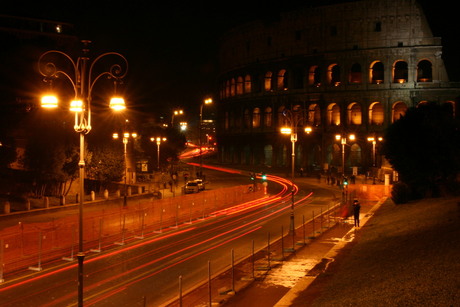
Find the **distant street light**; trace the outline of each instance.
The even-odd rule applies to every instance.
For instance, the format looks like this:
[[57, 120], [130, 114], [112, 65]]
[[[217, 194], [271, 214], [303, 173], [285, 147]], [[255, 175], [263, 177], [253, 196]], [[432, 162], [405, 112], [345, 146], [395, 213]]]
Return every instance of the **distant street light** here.
[[[83, 248], [83, 213], [84, 191], [85, 161], [85, 155], [84, 136], [90, 132], [91, 128], [91, 107], [92, 91], [95, 84], [104, 76], [114, 80], [115, 87], [126, 75], [128, 67], [128, 63], [125, 57], [118, 53], [110, 52], [102, 54], [96, 57], [91, 63], [88, 54], [90, 41], [82, 41], [84, 46], [82, 55], [74, 61], [70, 56], [63, 52], [55, 50], [48, 51], [42, 54], [38, 61], [40, 75], [44, 76], [44, 81], [49, 83], [51, 88], [54, 80], [61, 77], [68, 80], [72, 86], [74, 91], [74, 99], [70, 104], [70, 110], [75, 113], [75, 122], [74, 129], [80, 136], [80, 153], [79, 168], [80, 184], [79, 207], [79, 250], [77, 255], [78, 263], [78, 306], [83, 306], [83, 265], [85, 254]], [[42, 107], [47, 108], [54, 108], [58, 106], [58, 98], [54, 95], [47, 95], [42, 98]], [[125, 104], [123, 98], [115, 97], [110, 100], [110, 107], [115, 110], [121, 110], [125, 109]], [[112, 58], [116, 60], [116, 64], [110, 64], [108, 69], [101, 69], [107, 64], [106, 60], [99, 62], [103, 58]], [[65, 69], [57, 66], [63, 61], [56, 61], [60, 58], [70, 64], [70, 69], [67, 65]], [[98, 63], [97, 68], [100, 73], [96, 72], [96, 63]]]
[[181, 132], [185, 132], [187, 129], [187, 122], [180, 122], [180, 128]]
[[155, 137], [157, 138], [152, 137], [150, 138], [151, 142], [156, 142], [157, 146], [157, 170], [161, 169], [160, 168], [160, 148], [161, 142], [164, 142], [168, 139], [165, 137]]
[[[341, 142], [341, 146], [342, 162], [342, 177], [345, 178], [345, 146], [347, 143], [347, 136], [345, 135], [337, 134], [335, 137], [336, 140]], [[355, 140], [355, 136], [354, 134], [350, 134], [348, 137], [348, 138], [350, 141], [354, 141]]]
[[181, 109], [176, 109], [178, 110], [174, 110], [172, 114], [171, 121], [171, 127], [174, 127], [174, 120], [175, 116], [179, 116], [184, 114], [183, 110]]
[[[124, 145], [124, 193], [123, 206], [126, 207], [127, 205], [127, 178], [128, 176], [127, 172], [128, 168], [127, 161], [127, 145], [129, 141], [130, 137], [131, 138], [135, 139], [137, 137], [137, 133], [134, 133], [124, 132], [122, 141]], [[114, 133], [113, 135], [113, 139], [117, 139], [119, 138], [118, 133]]]
[[383, 139], [384, 138], [380, 137], [370, 136], [372, 137], [368, 137], [367, 140], [372, 143], [373, 146], [372, 153], [373, 167], [376, 167], [376, 147], [377, 141], [382, 141]]
[[201, 178], [203, 177], [202, 172], [202, 121], [203, 106], [205, 105], [212, 104], [213, 102], [212, 98], [206, 98], [200, 106], [200, 110], [199, 117], [200, 115], [199, 122], [199, 154], [200, 164], [199, 177]]
[[[291, 110], [287, 109], [283, 111], [283, 115], [287, 120], [290, 125], [289, 127], [284, 126], [280, 128], [281, 133], [286, 135], [290, 135], [290, 139], [292, 144], [291, 155], [291, 205], [290, 226], [290, 230], [292, 234], [293, 245], [294, 247], [295, 233], [294, 217], [295, 189], [294, 179], [295, 169], [295, 144], [297, 140], [297, 127], [303, 122], [304, 118], [303, 110], [300, 108], [294, 108]], [[304, 130], [307, 134], [311, 133], [312, 129], [311, 127], [307, 127]]]

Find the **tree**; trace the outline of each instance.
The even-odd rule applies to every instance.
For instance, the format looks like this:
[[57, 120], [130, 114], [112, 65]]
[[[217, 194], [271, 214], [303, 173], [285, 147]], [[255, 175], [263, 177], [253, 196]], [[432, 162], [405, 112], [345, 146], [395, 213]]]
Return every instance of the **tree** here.
[[32, 173], [34, 185], [33, 193], [37, 196], [42, 196], [46, 194], [58, 196], [66, 195], [70, 188], [70, 184], [78, 175], [78, 162], [79, 158], [78, 149], [75, 143], [75, 134], [71, 131], [67, 129], [56, 129], [56, 122], [44, 122], [40, 123], [36, 122], [37, 127], [31, 133], [26, 148], [24, 162], [27, 169]]
[[16, 148], [14, 144], [14, 139], [13, 141], [11, 137], [7, 140], [3, 139], [4, 140], [0, 140], [0, 169], [5, 168], [6, 168], [12, 163], [16, 160], [17, 156], [16, 152]]
[[116, 148], [107, 145], [105, 146], [94, 146], [87, 156], [86, 176], [89, 178], [100, 181], [100, 182], [104, 188], [109, 182], [118, 182], [122, 180], [124, 175], [124, 157], [120, 145]]
[[454, 117], [449, 104], [426, 103], [409, 109], [403, 117], [388, 127], [383, 146], [383, 152], [386, 158], [398, 173], [400, 180], [408, 185], [412, 192], [412, 198], [422, 197], [428, 195], [438, 195], [441, 189], [453, 186], [460, 169], [460, 135], [459, 122]]

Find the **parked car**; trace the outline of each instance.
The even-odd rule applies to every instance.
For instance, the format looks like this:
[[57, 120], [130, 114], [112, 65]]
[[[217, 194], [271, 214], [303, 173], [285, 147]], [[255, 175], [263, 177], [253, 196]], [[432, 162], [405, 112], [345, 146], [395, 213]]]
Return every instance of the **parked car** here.
[[185, 193], [198, 193], [200, 189], [199, 190], [198, 182], [194, 181], [187, 181], [185, 185]]
[[195, 179], [195, 182], [199, 183], [198, 184], [199, 191], [200, 190], [205, 190], [205, 184], [203, 180], [201, 179]]

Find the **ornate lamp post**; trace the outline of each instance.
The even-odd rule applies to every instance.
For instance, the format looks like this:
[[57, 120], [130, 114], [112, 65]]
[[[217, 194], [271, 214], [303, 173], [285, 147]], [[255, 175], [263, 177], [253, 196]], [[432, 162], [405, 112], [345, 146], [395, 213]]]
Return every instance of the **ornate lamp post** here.
[[[344, 179], [345, 175], [345, 145], [347, 145], [347, 136], [345, 135], [337, 134], [335, 137], [336, 140], [341, 142], [341, 146], [342, 164], [342, 176]], [[348, 138], [350, 141], [354, 141], [355, 140], [355, 136], [354, 134], [350, 134], [348, 137]]]
[[[77, 255], [78, 263], [78, 306], [83, 306], [83, 265], [85, 254], [83, 248], [83, 213], [84, 191], [85, 160], [84, 136], [91, 131], [91, 107], [92, 91], [96, 83], [104, 76], [114, 80], [115, 85], [126, 76], [128, 68], [128, 63], [125, 57], [118, 53], [112, 52], [105, 53], [100, 55], [91, 62], [88, 54], [90, 41], [82, 41], [84, 46], [82, 55], [75, 60], [65, 53], [60, 51], [54, 50], [48, 51], [41, 55], [38, 62], [38, 68], [41, 75], [44, 76], [44, 81], [49, 82], [52, 86], [52, 81], [61, 77], [69, 81], [73, 88], [74, 92], [74, 99], [70, 104], [70, 110], [75, 112], [75, 122], [74, 129], [80, 136], [80, 151], [79, 170], [80, 184], [79, 207], [79, 250]], [[58, 100], [54, 95], [47, 95], [42, 98], [42, 107], [49, 108], [57, 108]], [[110, 108], [117, 110], [121, 110], [125, 109], [125, 104], [123, 98], [115, 97], [110, 100]], [[100, 61], [103, 59], [113, 58], [116, 62], [109, 65], [104, 61]], [[59, 67], [63, 63], [59, 59], [63, 60], [68, 66]]]
[[204, 105], [212, 104], [213, 102], [212, 98], [206, 98], [200, 106], [200, 110], [199, 115], [200, 116], [199, 121], [199, 154], [200, 164], [199, 177], [202, 178], [202, 121], [203, 123], [202, 118], [203, 109]]
[[384, 138], [380, 137], [371, 136], [367, 138], [368, 141], [372, 143], [372, 153], [373, 167], [377, 166], [376, 165], [376, 147], [377, 141], [381, 142], [383, 139]]
[[157, 168], [159, 171], [160, 167], [160, 148], [161, 142], [164, 142], [168, 139], [165, 137], [155, 137], [157, 138], [152, 137], [150, 138], [151, 142], [156, 142], [157, 146]]
[[[290, 226], [290, 230], [292, 234], [293, 246], [294, 248], [295, 232], [294, 218], [295, 188], [294, 180], [295, 168], [295, 144], [297, 140], [297, 127], [303, 122], [304, 116], [302, 108], [293, 108], [292, 110], [286, 109], [283, 111], [283, 115], [286, 119], [290, 127], [285, 126], [280, 129], [282, 134], [290, 135], [290, 139], [292, 144], [291, 155], [291, 205]], [[311, 127], [306, 127], [304, 131], [308, 134], [312, 131]]]
[[[127, 145], [129, 141], [130, 137], [131, 138], [135, 139], [137, 137], [137, 133], [133, 132], [135, 133], [124, 132], [122, 141], [124, 145], [124, 191], [123, 206], [126, 207], [127, 205], [127, 179], [128, 175], [127, 170], [128, 170], [127, 159]], [[113, 135], [113, 139], [118, 139], [119, 137], [118, 133], [114, 133]]]

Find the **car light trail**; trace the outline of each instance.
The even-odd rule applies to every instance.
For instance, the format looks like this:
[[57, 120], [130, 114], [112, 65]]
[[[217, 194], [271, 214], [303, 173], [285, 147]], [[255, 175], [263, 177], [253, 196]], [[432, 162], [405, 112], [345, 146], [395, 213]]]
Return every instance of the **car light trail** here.
[[[127, 246], [87, 259], [86, 264], [95, 263], [123, 253], [136, 250], [135, 256], [113, 258], [109, 266], [103, 265], [85, 275], [90, 283], [84, 288], [86, 292], [91, 291], [85, 301], [91, 305], [107, 299], [146, 279], [233, 241], [259, 230], [262, 226], [257, 224], [276, 216], [291, 207], [282, 201], [291, 197], [291, 181], [278, 176], [268, 175], [267, 179], [281, 186], [281, 191], [274, 195], [251, 201], [223, 210], [213, 212], [211, 217], [205, 220], [197, 220], [196, 223], [200, 222], [209, 229], [204, 229], [197, 234], [190, 231], [198, 229], [197, 225], [183, 225], [184, 229], [142, 241], [135, 241], [133, 237], [127, 240]], [[77, 264], [71, 264], [56, 270], [50, 271], [6, 287], [0, 288], [0, 292], [29, 283], [76, 268]], [[62, 287], [62, 282], [56, 285], [31, 291], [13, 302], [9, 301], [11, 305], [39, 294], [43, 296], [47, 293], [56, 293], [58, 288]], [[64, 285], [66, 294], [57, 297], [47, 305], [40, 304], [44, 306], [62, 305], [67, 301], [72, 301], [76, 295], [76, 290], [70, 289], [71, 285]], [[171, 238], [178, 235], [184, 235], [189, 231], [190, 235], [185, 238], [179, 238], [170, 243], [166, 243], [156, 248], [143, 252], [141, 248], [153, 243], [157, 243], [164, 239]], [[208, 166], [206, 167], [221, 171], [242, 175], [242, 171]], [[138, 266], [118, 274], [113, 273], [115, 269], [130, 266], [131, 261]], [[311, 198], [312, 192], [295, 202], [295, 206]], [[294, 184], [294, 192], [298, 194], [299, 188]], [[63, 283], [69, 284], [74, 282], [73, 278]], [[110, 286], [115, 281], [116, 285]]]

